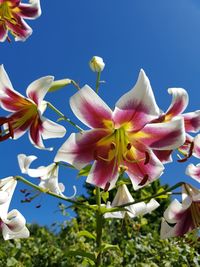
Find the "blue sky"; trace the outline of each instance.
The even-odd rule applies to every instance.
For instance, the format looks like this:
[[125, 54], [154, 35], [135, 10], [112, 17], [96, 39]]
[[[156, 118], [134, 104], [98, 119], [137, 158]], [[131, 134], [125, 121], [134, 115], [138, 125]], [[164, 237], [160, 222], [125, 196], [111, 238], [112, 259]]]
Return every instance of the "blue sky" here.
[[[39, 19], [27, 22], [33, 29], [33, 34], [25, 43], [19, 42], [4, 43], [0, 45], [0, 61], [7, 71], [15, 89], [24, 94], [28, 85], [34, 80], [45, 75], [54, 75], [56, 79], [71, 78], [78, 82], [81, 86], [86, 83], [94, 88], [96, 75], [88, 68], [88, 63], [92, 56], [97, 55], [103, 57], [106, 65], [101, 78], [107, 82], [101, 86], [100, 95], [112, 108], [120, 96], [131, 88], [135, 83], [140, 69], [143, 68], [150, 80], [157, 102], [164, 111], [172, 101], [166, 90], [171, 87], [183, 87], [189, 92], [190, 100], [187, 112], [199, 109], [200, 71], [200, 5], [198, 0], [170, 0], [166, 1], [156, 0], [152, 1], [146, 0], [128, 0], [124, 1], [116, 0], [89, 0], [85, 1], [69, 0], [59, 0], [59, 4], [55, 1], [41, 1], [42, 15]], [[30, 143], [27, 134], [15, 141], [11, 140], [0, 143], [1, 151], [1, 178], [12, 175], [20, 174], [16, 157], [18, 153], [33, 154], [39, 157], [34, 166], [47, 165], [51, 163], [57, 150], [74, 129], [62, 122], [66, 127], [68, 132], [63, 139], [44, 141], [47, 146], [55, 145], [52, 153], [35, 149]], [[21, 204], [22, 195], [18, 190], [25, 187], [18, 184], [11, 207], [19, 209], [24, 215], [28, 222], [36, 222], [49, 225], [53, 222], [64, 219], [56, 211], [57, 207], [57, 200], [44, 196], [29, 204]], [[68, 105], [69, 97], [77, 91], [70, 86], [56, 93], [47, 95], [46, 99], [50, 101], [70, 118], [77, 122]], [[172, 185], [181, 180], [192, 181], [183, 174], [187, 163], [178, 164], [175, 160], [174, 163], [166, 166], [166, 170], [161, 179], [162, 183], [168, 183]], [[79, 194], [83, 193], [82, 185], [86, 179], [83, 178], [77, 179], [77, 172], [64, 169], [60, 173], [60, 179], [66, 186], [66, 194], [72, 194], [72, 185], [76, 184]], [[50, 111], [45, 114], [50, 118], [56, 120], [57, 116]], [[40, 209], [34, 208], [38, 203], [42, 204]], [[1, 110], [0, 115], [2, 116], [7, 113]], [[194, 164], [199, 162], [193, 159]]]

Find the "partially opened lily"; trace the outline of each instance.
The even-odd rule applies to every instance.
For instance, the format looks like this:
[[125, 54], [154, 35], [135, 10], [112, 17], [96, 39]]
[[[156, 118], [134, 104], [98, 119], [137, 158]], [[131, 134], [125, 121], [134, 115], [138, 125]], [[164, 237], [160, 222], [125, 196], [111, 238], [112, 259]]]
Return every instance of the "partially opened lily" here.
[[[59, 183], [58, 180], [58, 176], [59, 166], [57, 163], [53, 163], [45, 167], [44, 166], [34, 169], [29, 168], [31, 164], [38, 157], [31, 155], [32, 156], [27, 156], [24, 154], [19, 154], [18, 156], [18, 160], [20, 168], [22, 172], [22, 173], [27, 174], [31, 177], [35, 177], [40, 178], [40, 181], [39, 186], [45, 189], [46, 190], [62, 196], [67, 197], [62, 193], [65, 191], [65, 187], [63, 183]], [[76, 193], [76, 187], [74, 186], [73, 185], [74, 193], [70, 198], [74, 197]]]
[[[155, 123], [164, 122], [168, 122], [175, 119], [177, 116], [181, 116], [184, 120], [184, 126], [186, 134], [186, 139], [184, 144], [179, 147], [179, 150], [184, 157], [183, 159], [179, 160], [180, 161], [184, 161], [193, 154], [195, 157], [195, 150], [200, 150], [196, 142], [195, 147], [194, 149], [194, 143], [193, 138], [192, 136], [188, 134], [188, 132], [197, 133], [200, 129], [200, 110], [194, 111], [195, 112], [184, 113], [182, 114], [186, 108], [188, 104], [189, 98], [187, 93], [185, 89], [179, 88], [169, 88], [168, 91], [172, 96], [172, 101], [169, 107], [165, 113], [161, 111], [159, 118], [154, 121]], [[154, 152], [160, 160], [164, 163], [170, 162], [172, 161], [171, 154], [172, 150], [161, 151], [157, 151], [155, 150]]]
[[114, 186], [118, 176], [118, 167], [124, 166], [135, 188], [142, 186], [158, 178], [163, 173], [163, 165], [158, 159], [152, 151], [152, 149], [163, 150], [176, 148], [183, 144], [185, 139], [183, 119], [179, 118], [175, 120], [165, 123], [151, 123], [151, 121], [156, 119], [161, 114], [156, 104], [149, 80], [142, 69], [141, 69], [138, 80], [134, 88], [119, 99], [113, 112], [96, 93], [87, 85], [80, 90], [70, 99], [70, 104], [73, 112], [83, 123], [94, 129], [78, 133], [73, 133], [62, 146], [55, 157], [55, 161], [64, 161], [69, 163], [80, 169], [94, 160], [94, 162], [86, 182], [91, 183], [103, 188], [110, 189]]
[[8, 214], [8, 211], [12, 196], [14, 192], [17, 182], [15, 178], [13, 177], [6, 177], [8, 178], [1, 179], [0, 182], [0, 228], [2, 232], [4, 240], [19, 238], [25, 238], [29, 237], [29, 232], [27, 228], [26, 227], [26, 221], [22, 214], [17, 210], [15, 209], [11, 211]]
[[[144, 215], [151, 212], [156, 209], [159, 205], [159, 204], [155, 199], [151, 199], [149, 203], [141, 202], [134, 204], [125, 207], [126, 211], [109, 212], [104, 215], [105, 218], [124, 218], [126, 214], [131, 218], [133, 218], [139, 216]], [[109, 208], [118, 207], [118, 206], [134, 202], [134, 200], [129, 191], [126, 185], [122, 184], [124, 185], [119, 186], [118, 190], [112, 203], [111, 205], [109, 201], [106, 206]]]
[[41, 12], [40, 4], [40, 0], [32, 0], [27, 4], [28, 3], [23, 3], [22, 4], [20, 0], [0, 0], [0, 42], [4, 42], [7, 37], [9, 41], [8, 32], [9, 30], [13, 36], [14, 35], [16, 41], [23, 41], [27, 39], [32, 33], [32, 30], [23, 19], [34, 19], [40, 16]]
[[162, 221], [161, 228], [161, 238], [166, 238], [174, 236], [182, 236], [188, 232], [199, 227], [200, 225], [200, 191], [197, 189], [188, 184], [184, 184], [183, 186], [182, 193], [182, 203], [181, 203], [176, 199], [175, 198], [164, 213], [164, 217]]
[[[53, 122], [42, 116], [42, 115], [46, 108], [47, 104], [43, 99], [46, 94], [52, 83], [54, 78], [50, 76], [43, 77], [35, 81], [28, 86], [26, 93], [27, 93], [27, 97], [22, 96], [21, 94], [14, 90], [7, 74], [4, 68], [2, 64], [0, 67], [0, 103], [1, 107], [8, 111], [13, 112], [8, 116], [9, 120], [9, 124], [13, 132], [13, 138], [16, 139], [20, 137], [29, 129], [29, 136], [31, 143], [38, 148], [45, 149], [42, 138], [44, 139], [62, 137], [64, 136], [66, 131], [64, 127], [58, 124]], [[7, 130], [6, 126], [4, 130]]]

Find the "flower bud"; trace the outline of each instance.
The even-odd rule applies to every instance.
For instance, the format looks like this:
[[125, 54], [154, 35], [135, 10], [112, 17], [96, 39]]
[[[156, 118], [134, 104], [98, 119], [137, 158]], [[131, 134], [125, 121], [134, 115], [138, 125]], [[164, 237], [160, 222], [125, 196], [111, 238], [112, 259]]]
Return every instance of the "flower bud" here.
[[104, 63], [102, 58], [97, 56], [95, 56], [90, 60], [89, 65], [92, 71], [97, 72], [99, 72], [103, 71], [104, 67], [105, 67], [105, 63]]

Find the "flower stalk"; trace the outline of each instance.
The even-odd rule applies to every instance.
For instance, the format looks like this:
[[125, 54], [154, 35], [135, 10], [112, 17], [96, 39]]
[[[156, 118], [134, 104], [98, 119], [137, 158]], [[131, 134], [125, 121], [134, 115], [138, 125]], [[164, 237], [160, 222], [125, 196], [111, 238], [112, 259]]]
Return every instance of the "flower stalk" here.
[[15, 179], [18, 180], [31, 187], [42, 193], [44, 193], [57, 198], [68, 202], [73, 204], [77, 206], [78, 207], [83, 207], [85, 208], [94, 210], [93, 206], [85, 204], [86, 203], [79, 202], [63, 196], [57, 194], [43, 188], [34, 184], [35, 183], [32, 183], [21, 176], [15, 176]]
[[98, 206], [96, 213], [96, 245], [98, 253], [97, 255], [96, 262], [96, 267], [101, 266], [101, 259], [102, 255], [101, 250], [102, 242], [102, 238], [103, 220], [103, 215], [101, 209], [101, 199], [100, 188], [98, 187], [96, 187], [96, 198], [97, 208]]
[[69, 123], [81, 132], [84, 130], [81, 128], [76, 124], [68, 118], [54, 106], [49, 102], [47, 102], [48, 107], [61, 117], [60, 119], [67, 121]]

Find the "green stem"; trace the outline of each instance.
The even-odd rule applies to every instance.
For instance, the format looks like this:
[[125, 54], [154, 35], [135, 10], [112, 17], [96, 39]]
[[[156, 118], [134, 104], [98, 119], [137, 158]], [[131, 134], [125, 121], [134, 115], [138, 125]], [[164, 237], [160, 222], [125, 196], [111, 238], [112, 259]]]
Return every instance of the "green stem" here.
[[97, 72], [97, 76], [96, 85], [96, 93], [98, 94], [99, 89], [100, 81], [101, 72]]
[[81, 206], [83, 207], [84, 205], [85, 208], [94, 210], [91, 206], [84, 203], [79, 202], [68, 198], [54, 193], [48, 190], [34, 184], [27, 180], [21, 176], [15, 176], [15, 179], [20, 181], [29, 186], [30, 186], [38, 191], [42, 193], [44, 193], [57, 198], [68, 202], [72, 203], [78, 207]]
[[101, 261], [102, 255], [101, 251], [102, 241], [102, 236], [103, 220], [103, 216], [101, 210], [101, 197], [100, 188], [98, 187], [96, 187], [96, 203], [98, 207], [97, 211], [96, 212], [96, 245], [98, 253], [97, 255], [96, 262], [96, 267], [102, 266], [101, 265]]
[[78, 126], [78, 125], [73, 122], [62, 113], [55, 107], [49, 102], [47, 102], [48, 107], [51, 109], [60, 116], [61, 116], [62, 119], [66, 121], [72, 125], [81, 132], [84, 130]]
[[117, 207], [106, 209], [107, 210], [102, 213], [104, 214], [108, 212], [122, 211], [121, 210], [121, 208], [124, 208], [134, 204], [150, 200], [154, 198], [156, 198], [162, 195], [164, 195], [168, 193], [170, 191], [174, 190], [179, 187], [183, 185], [184, 184], [185, 184], [184, 182], [180, 182], [174, 185], [175, 186], [170, 187], [167, 189], [159, 193], [153, 195], [149, 197], [148, 197], [138, 200], [124, 204]]
[[73, 80], [71, 80], [71, 83], [75, 86], [77, 90], [80, 90], [81, 89], [77, 83]]

